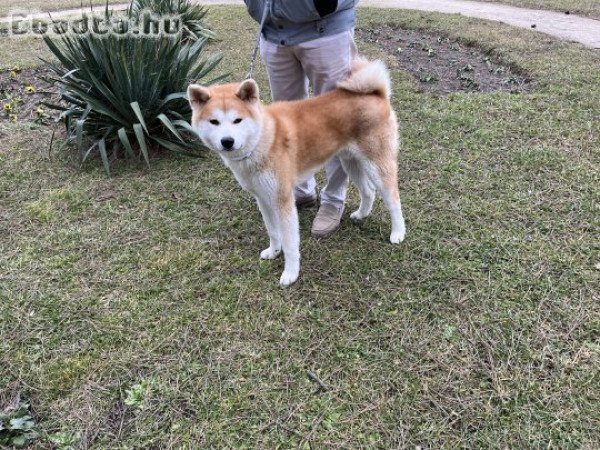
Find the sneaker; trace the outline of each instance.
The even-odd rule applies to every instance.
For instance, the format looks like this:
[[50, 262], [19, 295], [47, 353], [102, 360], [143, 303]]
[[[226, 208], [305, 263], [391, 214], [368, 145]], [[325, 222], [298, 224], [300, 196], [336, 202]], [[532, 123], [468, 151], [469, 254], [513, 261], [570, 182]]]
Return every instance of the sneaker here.
[[313, 195], [308, 195], [300, 197], [297, 197], [295, 200], [296, 207], [299, 209], [312, 207], [316, 205], [317, 201], [317, 195], [315, 194], [311, 194]]
[[311, 233], [314, 237], [321, 238], [329, 236], [339, 228], [344, 207], [340, 207], [330, 204], [322, 204], [313, 222]]

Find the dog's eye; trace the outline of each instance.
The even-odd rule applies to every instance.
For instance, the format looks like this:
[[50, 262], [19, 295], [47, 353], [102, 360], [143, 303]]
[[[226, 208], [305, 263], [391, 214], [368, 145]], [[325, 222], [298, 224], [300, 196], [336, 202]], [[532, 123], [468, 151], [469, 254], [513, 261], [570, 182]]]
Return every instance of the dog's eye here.
[[213, 120], [210, 120], [210, 123], [214, 125], [218, 125], [221, 123], [217, 120], [215, 119], [211, 119]]
[[235, 124], [240, 124], [238, 123], [242, 122], [243, 119], [241, 118], [237, 118], [232, 122]]

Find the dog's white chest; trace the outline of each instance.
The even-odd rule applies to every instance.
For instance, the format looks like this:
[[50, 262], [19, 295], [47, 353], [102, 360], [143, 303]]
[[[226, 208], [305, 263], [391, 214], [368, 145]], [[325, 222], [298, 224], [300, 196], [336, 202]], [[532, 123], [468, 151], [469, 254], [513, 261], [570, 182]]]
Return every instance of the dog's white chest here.
[[236, 179], [242, 188], [256, 196], [265, 197], [276, 196], [277, 183], [273, 173], [258, 170], [253, 165], [245, 164], [228, 164]]

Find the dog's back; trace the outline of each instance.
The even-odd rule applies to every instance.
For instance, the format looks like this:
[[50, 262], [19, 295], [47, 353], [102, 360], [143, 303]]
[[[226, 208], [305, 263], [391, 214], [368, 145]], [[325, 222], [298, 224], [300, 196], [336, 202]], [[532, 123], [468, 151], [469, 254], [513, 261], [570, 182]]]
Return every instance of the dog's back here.
[[397, 124], [395, 115], [390, 103], [391, 84], [388, 72], [382, 61], [368, 62], [359, 59], [354, 65], [351, 75], [333, 91], [310, 99], [287, 102], [276, 102], [266, 107], [265, 111], [276, 124], [275, 141], [270, 150], [273, 154], [272, 160], [279, 160], [291, 157], [295, 159], [294, 163], [300, 172], [305, 172], [323, 164], [342, 148], [361, 148], [368, 158], [373, 158], [384, 149], [390, 149], [395, 157], [397, 145]]

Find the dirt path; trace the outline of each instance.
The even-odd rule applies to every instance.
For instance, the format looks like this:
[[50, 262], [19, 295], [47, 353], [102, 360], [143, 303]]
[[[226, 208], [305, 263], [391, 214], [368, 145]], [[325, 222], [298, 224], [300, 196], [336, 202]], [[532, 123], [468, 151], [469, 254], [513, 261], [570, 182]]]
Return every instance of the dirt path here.
[[[453, 14], [461, 14], [466, 16], [502, 22], [513, 26], [530, 29], [535, 25], [535, 30], [565, 40], [577, 42], [592, 48], [600, 48], [600, 20], [591, 19], [578, 16], [549, 11], [536, 10], [514, 7], [500, 4], [458, 0], [361, 0], [359, 6], [365, 7], [396, 8], [438, 12]], [[227, 4], [243, 5], [242, 0], [202, 0], [201, 3], [206, 5]], [[80, 13], [79, 8], [52, 13], [54, 17], [63, 17]], [[124, 9], [128, 4], [112, 5], [116, 9]], [[8, 22], [10, 18], [0, 18], [0, 22]], [[48, 13], [38, 15], [42, 18], [48, 18]], [[95, 10], [101, 11], [103, 7], [99, 7]]]

